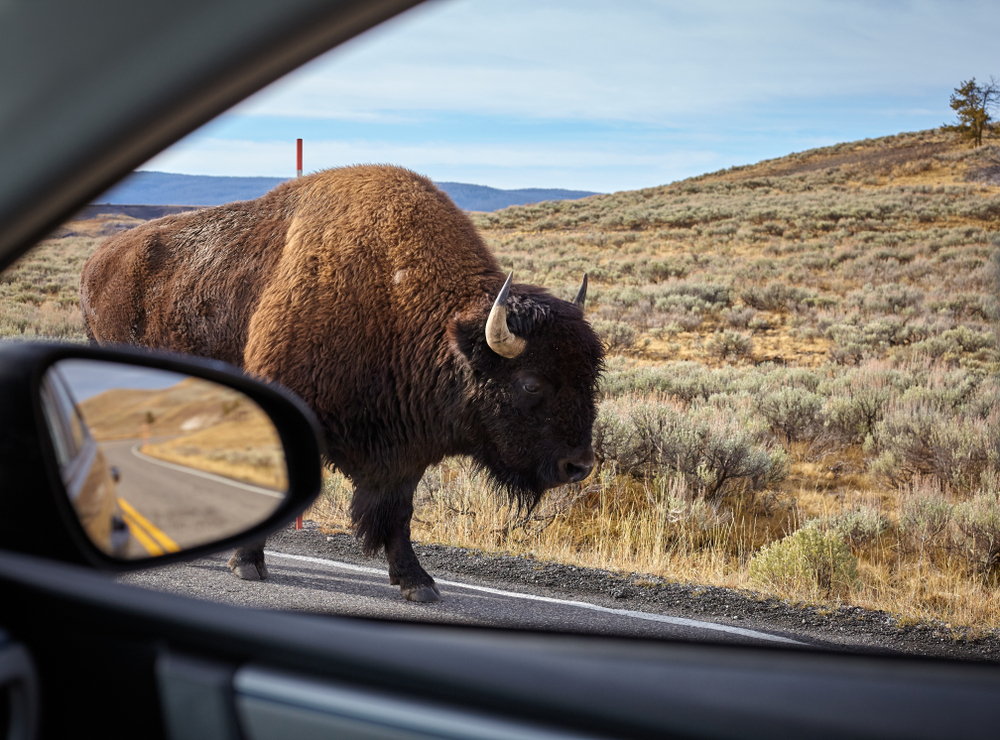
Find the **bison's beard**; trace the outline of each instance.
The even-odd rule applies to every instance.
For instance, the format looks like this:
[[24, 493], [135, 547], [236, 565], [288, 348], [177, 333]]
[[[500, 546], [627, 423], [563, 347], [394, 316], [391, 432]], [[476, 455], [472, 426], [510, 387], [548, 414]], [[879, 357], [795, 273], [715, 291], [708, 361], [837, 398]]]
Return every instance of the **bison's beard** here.
[[554, 463], [551, 471], [543, 469], [527, 474], [511, 467], [498, 458], [495, 454], [474, 455], [473, 460], [477, 470], [486, 474], [490, 488], [499, 498], [506, 498], [517, 508], [519, 515], [528, 516], [538, 504], [547, 489], [558, 485]]

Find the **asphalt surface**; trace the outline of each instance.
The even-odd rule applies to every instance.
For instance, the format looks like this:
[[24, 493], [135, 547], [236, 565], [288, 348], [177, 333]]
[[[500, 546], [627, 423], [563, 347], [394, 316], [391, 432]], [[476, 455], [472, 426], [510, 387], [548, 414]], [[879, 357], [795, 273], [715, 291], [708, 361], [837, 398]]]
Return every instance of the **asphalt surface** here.
[[437, 579], [445, 599], [437, 604], [417, 604], [403, 600], [397, 587], [390, 586], [385, 569], [357, 565], [333, 559], [267, 550], [270, 578], [265, 582], [240, 582], [230, 574], [223, 555], [182, 566], [167, 567], [154, 573], [127, 576], [124, 580], [135, 584], [243, 606], [356, 617], [474, 625], [565, 632], [692, 640], [709, 631], [715, 641], [745, 643], [798, 644], [780, 635], [723, 626], [652, 613], [645, 613], [494, 587], [468, 582]]
[[[157, 528], [182, 548], [205, 543], [244, 530], [268, 517], [283, 498], [281, 494], [151, 458], [138, 451], [139, 439], [102, 443], [101, 448], [109, 465], [117, 467], [120, 475], [116, 493]], [[144, 556], [148, 555], [134, 539], [129, 556]]]
[[416, 604], [403, 600], [397, 588], [389, 585], [384, 558], [365, 558], [351, 535], [323, 533], [312, 521], [300, 532], [288, 527], [270, 538], [266, 552], [270, 578], [263, 582], [240, 581], [226, 567], [228, 552], [189, 563], [138, 572], [121, 577], [122, 582], [240, 606], [355, 617], [693, 641], [704, 641], [885, 654], [890, 653], [992, 661], [1000, 660], [1000, 641], [994, 636], [973, 640], [941, 625], [901, 623], [890, 615], [849, 606], [824, 610], [728, 589], [672, 583], [636, 574], [623, 574], [531, 560], [527, 558], [433, 545], [416, 545], [422, 564], [435, 577], [444, 598], [439, 604]]

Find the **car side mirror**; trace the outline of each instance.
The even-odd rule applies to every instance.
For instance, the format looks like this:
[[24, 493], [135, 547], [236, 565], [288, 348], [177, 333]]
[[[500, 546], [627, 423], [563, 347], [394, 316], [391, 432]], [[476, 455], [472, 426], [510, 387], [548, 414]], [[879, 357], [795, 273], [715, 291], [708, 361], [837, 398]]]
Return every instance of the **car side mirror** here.
[[301, 512], [318, 494], [321, 484], [320, 441], [314, 416], [296, 396], [281, 388], [255, 380], [222, 363], [151, 351], [12, 342], [0, 346], [0, 427], [9, 438], [0, 440], [0, 480], [19, 480], [21, 485], [0, 488], [0, 505], [15, 515], [0, 517], [0, 547], [118, 570], [174, 561], [260, 539]]

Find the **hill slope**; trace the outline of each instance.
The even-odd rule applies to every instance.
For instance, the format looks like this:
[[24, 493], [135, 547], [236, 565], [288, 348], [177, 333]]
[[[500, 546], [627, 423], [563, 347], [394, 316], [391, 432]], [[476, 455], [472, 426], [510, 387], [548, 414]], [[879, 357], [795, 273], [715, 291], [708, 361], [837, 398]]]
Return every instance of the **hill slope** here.
[[[720, 331], [746, 331], [753, 359], [815, 365], [834, 357], [842, 361], [913, 354], [912, 345], [953, 330], [957, 323], [986, 337], [995, 314], [990, 254], [996, 250], [1000, 229], [1000, 188], [982, 176], [991, 167], [989, 148], [969, 149], [952, 136], [935, 130], [842, 144], [713, 173], [659, 187], [595, 196], [584, 200], [519, 206], [473, 217], [491, 245], [519, 281], [538, 283], [569, 296], [587, 270], [604, 333], [619, 329], [618, 345], [629, 348], [638, 339], [651, 357], [731, 363], [723, 348], [714, 356], [709, 345]], [[886, 322], [876, 331], [870, 323], [881, 318]]]

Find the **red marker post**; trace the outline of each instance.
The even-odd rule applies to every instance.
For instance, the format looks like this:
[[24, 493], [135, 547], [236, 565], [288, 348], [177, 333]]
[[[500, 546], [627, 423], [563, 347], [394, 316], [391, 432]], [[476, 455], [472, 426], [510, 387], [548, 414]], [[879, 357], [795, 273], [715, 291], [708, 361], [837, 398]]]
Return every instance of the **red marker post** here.
[[[297, 177], [301, 177], [303, 173], [303, 140], [299, 137], [296, 141], [297, 159]], [[303, 520], [301, 515], [296, 518], [295, 525], [295, 530], [301, 530], [303, 527]]]

